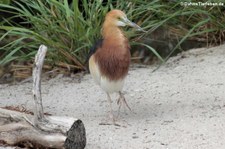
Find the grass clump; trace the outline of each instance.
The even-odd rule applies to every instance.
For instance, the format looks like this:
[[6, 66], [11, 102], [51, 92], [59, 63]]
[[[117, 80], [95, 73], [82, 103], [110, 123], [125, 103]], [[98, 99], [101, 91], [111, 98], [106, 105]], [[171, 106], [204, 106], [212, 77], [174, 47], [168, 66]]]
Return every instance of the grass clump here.
[[[101, 15], [105, 14], [107, 10], [99, 7], [103, 7], [100, 2], [95, 1], [92, 7], [90, 2], [85, 5], [93, 8], [86, 9], [86, 7], [84, 8], [85, 18], [79, 9], [77, 0], [74, 0], [69, 6], [67, 0], [62, 1], [52, 0], [43, 1], [41, 0], [24, 0], [20, 1], [14, 2], [14, 6], [6, 5], [1, 5], [2, 7], [7, 8], [10, 12], [14, 14], [13, 17], [7, 19], [2, 22], [3, 26], [0, 26], [0, 29], [7, 31], [2, 35], [2, 39], [7, 36], [13, 36], [17, 38], [17, 39], [1, 47], [2, 54], [0, 64], [4, 64], [15, 59], [23, 60], [27, 58], [29, 59], [33, 57], [36, 52], [39, 45], [44, 44], [50, 48], [50, 51], [48, 53], [48, 59], [52, 64], [56, 65], [60, 62], [65, 64], [69, 64], [73, 67], [79, 69], [83, 69], [83, 63], [89, 48], [91, 45], [94, 39], [100, 36], [100, 33], [96, 32], [100, 30], [101, 21], [103, 17]], [[10, 20], [15, 18], [22, 18], [24, 21], [19, 24], [11, 21]], [[100, 15], [92, 15], [97, 13], [97, 10]], [[3, 24], [8, 24], [7, 26]]]

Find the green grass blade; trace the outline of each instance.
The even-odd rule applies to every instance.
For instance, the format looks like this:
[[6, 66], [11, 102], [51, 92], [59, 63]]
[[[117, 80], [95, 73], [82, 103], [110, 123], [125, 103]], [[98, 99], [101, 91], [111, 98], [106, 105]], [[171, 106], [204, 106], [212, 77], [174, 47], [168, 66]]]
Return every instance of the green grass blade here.
[[158, 53], [155, 49], [148, 45], [143, 43], [133, 42], [132, 41], [131, 45], [140, 45], [145, 47], [151, 51], [156, 57], [157, 55], [157, 57], [162, 63], [166, 62], [164, 60]]

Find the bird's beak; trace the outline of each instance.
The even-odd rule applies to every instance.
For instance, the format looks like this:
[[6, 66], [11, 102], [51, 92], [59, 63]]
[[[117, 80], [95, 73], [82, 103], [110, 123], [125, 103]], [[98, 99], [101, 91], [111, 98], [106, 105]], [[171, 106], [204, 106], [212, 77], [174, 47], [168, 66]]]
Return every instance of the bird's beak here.
[[138, 30], [139, 31], [146, 32], [148, 31], [146, 31], [139, 26], [133, 22], [132, 23], [129, 19], [125, 18], [124, 17], [124, 22], [125, 24]]

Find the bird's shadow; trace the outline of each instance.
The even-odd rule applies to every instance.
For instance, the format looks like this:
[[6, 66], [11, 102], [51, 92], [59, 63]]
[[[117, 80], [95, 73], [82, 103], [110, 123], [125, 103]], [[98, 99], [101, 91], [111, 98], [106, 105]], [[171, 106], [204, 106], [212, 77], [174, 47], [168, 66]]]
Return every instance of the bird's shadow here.
[[207, 111], [207, 105], [203, 106], [199, 105], [193, 106], [193, 104], [183, 103], [164, 103], [160, 104], [152, 103], [142, 103], [140, 102], [139, 104], [131, 105], [132, 111], [126, 110], [128, 109], [122, 110], [121, 109], [120, 115], [120, 119], [128, 121], [141, 121], [146, 120], [144, 121], [152, 120], [150, 121], [159, 120], [166, 120], [177, 119], [184, 116], [182, 115], [185, 115], [191, 117], [193, 113], [189, 112], [194, 110], [197, 108], [203, 108], [199, 110], [202, 111]]

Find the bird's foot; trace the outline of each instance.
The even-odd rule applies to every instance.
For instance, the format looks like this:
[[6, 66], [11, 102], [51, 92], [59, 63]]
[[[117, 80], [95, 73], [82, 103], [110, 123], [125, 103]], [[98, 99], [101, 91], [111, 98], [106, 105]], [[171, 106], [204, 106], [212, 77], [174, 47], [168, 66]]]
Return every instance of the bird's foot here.
[[102, 122], [98, 124], [101, 125], [112, 125], [120, 127], [122, 125], [115, 123], [106, 122]]
[[117, 122], [117, 118], [114, 116], [112, 112], [110, 112], [108, 120], [107, 120], [103, 122], [99, 123], [99, 125], [109, 125], [122, 126], [119, 124], [115, 122]]
[[130, 107], [126, 101], [126, 100], [122, 92], [119, 92], [120, 97], [118, 98], [117, 103], [119, 106], [118, 112], [118, 116], [119, 116], [121, 107], [123, 106], [121, 105], [126, 106], [132, 113], [132, 111]]

